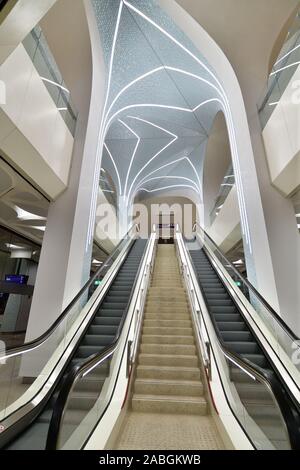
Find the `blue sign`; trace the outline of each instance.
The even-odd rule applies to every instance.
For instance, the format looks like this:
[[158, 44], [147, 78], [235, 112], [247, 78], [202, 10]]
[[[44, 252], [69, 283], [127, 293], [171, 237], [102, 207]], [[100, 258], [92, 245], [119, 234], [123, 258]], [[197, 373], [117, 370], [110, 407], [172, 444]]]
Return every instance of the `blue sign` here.
[[26, 285], [28, 281], [28, 277], [30, 276], [22, 275], [5, 275], [5, 281], [11, 283], [23, 285]]

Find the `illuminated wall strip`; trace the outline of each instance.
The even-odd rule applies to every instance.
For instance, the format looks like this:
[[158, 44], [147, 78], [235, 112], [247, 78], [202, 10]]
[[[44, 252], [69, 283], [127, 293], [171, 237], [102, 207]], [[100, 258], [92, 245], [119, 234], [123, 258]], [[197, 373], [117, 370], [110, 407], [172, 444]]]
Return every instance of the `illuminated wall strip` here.
[[100, 127], [100, 133], [97, 144], [96, 155], [96, 161], [94, 177], [93, 184], [93, 189], [90, 212], [89, 219], [87, 239], [86, 246], [86, 252], [89, 246], [92, 241], [95, 221], [96, 215], [96, 206], [98, 190], [98, 178], [100, 170], [102, 155], [104, 139], [103, 138], [103, 127], [106, 111], [107, 104], [110, 91], [112, 72], [115, 50], [116, 43], [118, 34], [122, 11], [124, 1], [120, 0], [119, 8], [117, 18], [114, 34], [111, 54], [109, 67], [108, 82], [103, 110], [102, 115]]
[[121, 182], [118, 170], [116, 164], [112, 155], [106, 143], [104, 143], [104, 146], [112, 162], [117, 176], [119, 188], [119, 192], [120, 196], [122, 195], [122, 191]]
[[130, 162], [127, 173], [126, 178], [124, 190], [124, 193], [126, 196], [127, 192], [127, 187], [129, 175], [131, 170], [132, 166], [136, 153], [137, 150], [140, 143], [140, 138], [137, 133], [136, 133], [124, 122], [120, 119], [118, 121], [124, 126], [137, 138], [137, 142], [134, 149]]
[[142, 188], [139, 189], [139, 191], [144, 191], [150, 193], [156, 192], [169, 189], [177, 189], [180, 187], [191, 189], [199, 195], [199, 191], [195, 189], [196, 188], [190, 185], [181, 184], [179, 185], [174, 185], [166, 186], [150, 190], [147, 189], [142, 187]]

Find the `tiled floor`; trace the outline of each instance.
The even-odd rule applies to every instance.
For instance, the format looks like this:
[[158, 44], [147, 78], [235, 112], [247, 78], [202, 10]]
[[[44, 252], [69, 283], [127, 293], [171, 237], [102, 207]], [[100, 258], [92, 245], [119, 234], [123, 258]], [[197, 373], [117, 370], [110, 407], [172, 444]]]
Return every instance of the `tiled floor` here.
[[120, 434], [119, 440], [116, 444], [115, 450], [136, 450], [153, 449], [168, 450], [188, 450], [192, 449], [203, 450], [220, 450], [225, 448], [212, 418], [208, 416], [200, 416], [159, 414], [132, 412], [128, 412]]

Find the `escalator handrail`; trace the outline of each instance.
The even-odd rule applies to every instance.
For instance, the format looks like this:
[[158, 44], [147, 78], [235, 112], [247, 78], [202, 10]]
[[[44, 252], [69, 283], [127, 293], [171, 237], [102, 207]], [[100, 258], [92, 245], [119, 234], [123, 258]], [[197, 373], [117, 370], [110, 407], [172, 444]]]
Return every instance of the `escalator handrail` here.
[[[245, 369], [251, 374], [266, 384], [271, 391], [279, 407], [285, 422], [291, 446], [293, 450], [300, 450], [300, 430], [296, 419], [289, 405], [286, 395], [284, 394], [274, 373], [264, 369], [245, 358], [228, 349], [218, 330], [217, 323], [211, 314], [209, 316], [212, 322], [218, 343], [219, 346], [223, 354], [243, 369]], [[189, 250], [185, 250], [195, 274], [196, 278], [197, 278], [195, 266], [190, 254]], [[198, 285], [206, 305], [206, 298], [201, 284], [198, 281]]]
[[254, 294], [274, 318], [286, 332], [294, 341], [299, 341], [299, 338], [290, 328], [284, 321], [282, 318], [273, 308], [260, 293], [250, 282], [250, 281], [241, 274], [236, 268], [226, 257], [222, 252], [214, 241], [201, 226], [198, 222], [194, 222], [193, 231], [196, 231], [195, 228], [197, 225], [203, 233], [205, 237], [207, 237], [212, 244], [213, 244], [214, 248], [223, 259], [227, 265], [229, 265], [236, 275], [247, 288], [254, 293]]
[[[131, 227], [116, 246], [113, 251], [102, 266], [97, 269], [96, 271], [84, 285], [67, 306], [55, 321], [42, 335], [35, 339], [20, 346], [15, 347], [7, 348], [5, 352], [5, 358], [16, 355], [36, 347], [43, 343], [46, 339], [50, 337], [52, 333], [63, 321], [69, 312], [86, 290], [88, 290], [95, 280], [107, 266], [108, 263], [112, 260], [119, 248], [126, 238], [135, 227], [138, 232], [138, 225], [134, 223]], [[2, 358], [0, 355], [0, 359]]]
[[74, 382], [88, 370], [98, 365], [113, 354], [117, 348], [130, 307], [140, 273], [141, 268], [148, 254], [151, 240], [150, 236], [147, 246], [145, 248], [144, 253], [139, 264], [130, 295], [130, 296], [123, 314], [115, 337], [112, 343], [99, 353], [93, 354], [80, 364], [74, 364], [69, 372], [64, 379], [62, 386], [53, 406], [53, 412], [49, 427], [47, 439], [46, 450], [55, 450], [66, 405], [68, 398], [73, 386]]

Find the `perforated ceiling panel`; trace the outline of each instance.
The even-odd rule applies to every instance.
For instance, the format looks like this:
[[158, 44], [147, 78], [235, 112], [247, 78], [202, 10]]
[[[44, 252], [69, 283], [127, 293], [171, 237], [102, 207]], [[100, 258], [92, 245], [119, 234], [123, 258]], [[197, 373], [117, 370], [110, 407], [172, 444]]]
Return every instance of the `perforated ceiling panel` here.
[[202, 165], [209, 130], [216, 114], [221, 108], [219, 87], [214, 73], [199, 52], [190, 41], [161, 9], [154, 0], [93, 0], [107, 66], [107, 97], [105, 109], [104, 127], [105, 142], [102, 160], [102, 165], [112, 176], [119, 194], [127, 196], [130, 202], [138, 192], [156, 192], [161, 188], [172, 189], [186, 186], [200, 196]]

